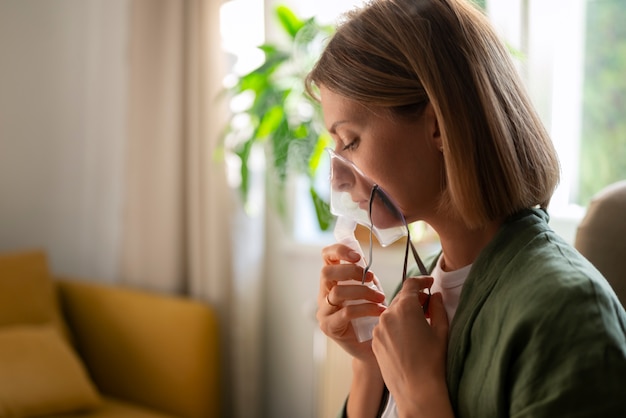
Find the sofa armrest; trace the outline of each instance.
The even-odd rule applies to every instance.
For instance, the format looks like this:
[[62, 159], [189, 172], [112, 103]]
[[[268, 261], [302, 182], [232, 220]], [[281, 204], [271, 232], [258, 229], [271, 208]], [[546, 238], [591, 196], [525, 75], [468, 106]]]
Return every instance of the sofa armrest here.
[[62, 307], [79, 352], [95, 383], [104, 394], [182, 417], [195, 418], [217, 417], [219, 413], [220, 388], [219, 348], [220, 342], [216, 315], [209, 305], [179, 297], [162, 295], [120, 287], [59, 278], [56, 282]]

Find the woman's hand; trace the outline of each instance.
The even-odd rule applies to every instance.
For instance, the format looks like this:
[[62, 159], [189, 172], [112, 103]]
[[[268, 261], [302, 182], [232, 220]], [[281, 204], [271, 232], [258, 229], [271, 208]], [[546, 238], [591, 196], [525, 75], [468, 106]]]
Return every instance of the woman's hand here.
[[381, 370], [383, 378], [397, 404], [400, 416], [452, 416], [446, 384], [446, 358], [448, 331], [448, 320], [440, 293], [431, 295], [428, 305], [429, 324], [422, 308], [428, 297], [424, 290], [431, 287], [433, 281], [432, 277], [407, 278], [402, 288], [385, 312], [380, 317], [379, 324], [374, 328], [372, 347]]
[[[385, 300], [384, 294], [367, 286], [359, 285], [338, 285], [342, 282], [353, 280], [361, 281], [363, 273], [363, 268], [354, 264], [360, 260], [360, 255], [347, 246], [340, 244], [336, 244], [323, 248], [322, 255], [324, 265], [321, 271], [317, 318], [321, 329], [327, 336], [335, 341], [349, 354], [354, 358], [371, 364], [375, 364], [370, 341], [360, 343], [351, 324], [351, 320], [359, 317], [372, 316], [379, 316], [386, 308], [383, 304]], [[366, 282], [374, 281], [378, 285], [373, 272], [368, 272], [366, 276]], [[350, 305], [345, 303], [354, 300], [365, 300], [372, 303], [366, 303]]]

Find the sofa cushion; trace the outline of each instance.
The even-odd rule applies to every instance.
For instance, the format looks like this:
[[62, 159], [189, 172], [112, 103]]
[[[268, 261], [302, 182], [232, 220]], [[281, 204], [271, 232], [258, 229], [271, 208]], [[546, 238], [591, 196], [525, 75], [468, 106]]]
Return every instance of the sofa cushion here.
[[0, 327], [8, 325], [25, 324], [37, 325], [51, 323], [67, 337], [69, 333], [60, 313], [53, 283], [48, 268], [46, 256], [43, 251], [26, 251], [17, 253], [4, 254], [0, 255]]
[[122, 401], [118, 399], [102, 395], [102, 405], [94, 410], [77, 415], [69, 413], [63, 414], [56, 414], [45, 418], [110, 418], [114, 417], [125, 418], [180, 418], [180, 415], [171, 415], [141, 406], [139, 404]]
[[19, 325], [0, 327], [0, 417], [30, 417], [89, 410], [98, 406], [101, 402], [99, 394], [91, 382], [83, 365], [69, 345], [52, 326]]
[[91, 373], [94, 383], [98, 386], [100, 393], [177, 416], [194, 417], [219, 417], [220, 395], [220, 377], [219, 332], [216, 313], [204, 303], [183, 298], [160, 295], [140, 290], [65, 279], [57, 281], [61, 301], [84, 363]]

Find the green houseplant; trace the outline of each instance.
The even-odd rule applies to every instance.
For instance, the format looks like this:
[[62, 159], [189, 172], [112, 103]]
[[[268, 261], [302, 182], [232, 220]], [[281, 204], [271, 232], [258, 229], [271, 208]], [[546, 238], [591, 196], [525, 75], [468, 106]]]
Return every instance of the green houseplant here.
[[[240, 163], [240, 175], [239, 190], [245, 206], [250, 192], [251, 154], [256, 146], [264, 147], [268, 168], [266, 179], [271, 202], [284, 220], [287, 210], [286, 186], [289, 175], [304, 175], [308, 181], [310, 198], [316, 214], [319, 227], [322, 231], [329, 229], [333, 221], [328, 202], [315, 187], [315, 179], [319, 174], [320, 162], [324, 154], [324, 149], [332, 140], [323, 128], [320, 107], [304, 93], [304, 79], [321, 52], [324, 42], [333, 34], [333, 26], [320, 24], [314, 17], [306, 19], [299, 18], [289, 7], [282, 5], [275, 8], [275, 17], [284, 39], [282, 43], [266, 43], [258, 47], [266, 56], [262, 65], [247, 73], [236, 77], [236, 81], [226, 91], [230, 99], [244, 98], [247, 104], [232, 113], [227, 126], [225, 137], [229, 138], [225, 151], [236, 155]], [[474, 0], [478, 7], [485, 9], [484, 0]]]
[[236, 82], [227, 90], [231, 99], [243, 98], [246, 105], [233, 112], [229, 121], [226, 134], [230, 138], [226, 151], [234, 153], [240, 159], [240, 180], [239, 189], [245, 203], [250, 190], [250, 157], [254, 146], [263, 146], [268, 160], [267, 184], [271, 202], [283, 217], [286, 213], [286, 186], [289, 175], [305, 175], [309, 183], [309, 190], [320, 230], [327, 230], [332, 222], [328, 203], [313, 186], [325, 148], [331, 142], [322, 125], [319, 106], [304, 93], [304, 78], [318, 57], [324, 42], [332, 33], [332, 27], [319, 24], [315, 18], [302, 19], [286, 6], [278, 6], [275, 10], [275, 15], [285, 39], [284, 44], [266, 43], [259, 47], [265, 55], [264, 63], [246, 74], [237, 77]]

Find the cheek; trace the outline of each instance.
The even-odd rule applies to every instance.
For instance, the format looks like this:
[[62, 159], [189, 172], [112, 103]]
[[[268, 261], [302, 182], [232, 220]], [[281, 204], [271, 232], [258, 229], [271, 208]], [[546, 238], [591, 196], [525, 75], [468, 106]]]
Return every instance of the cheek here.
[[437, 204], [442, 183], [441, 176], [443, 172], [441, 153], [431, 144], [427, 141], [426, 132], [423, 136], [417, 133], [424, 128], [420, 126], [412, 126], [408, 129], [396, 129], [389, 127], [382, 131], [378, 130], [372, 138], [377, 140], [362, 141], [363, 148], [358, 151], [359, 160], [354, 162], [367, 176], [389, 194], [398, 205], [400, 210], [409, 218], [419, 216], [428, 208]]
[[[375, 182], [384, 188], [389, 182], [393, 182], [398, 173], [398, 168], [397, 164], [400, 153], [398, 151], [399, 147], [390, 140], [381, 140], [367, 141], [360, 155], [361, 159], [357, 165], [363, 172]], [[365, 148], [366, 144], [371, 146]]]
[[402, 202], [406, 200], [406, 196], [411, 189], [410, 183], [412, 179], [409, 177], [414, 176], [408, 162], [399, 161], [397, 154], [390, 154], [383, 152], [371, 153], [371, 158], [365, 159], [361, 162], [363, 171], [374, 183], [379, 185], [402, 209]]
[[396, 154], [390, 161], [389, 168], [380, 174], [380, 184], [398, 204], [402, 212], [410, 219], [437, 205], [439, 200], [442, 185], [443, 161], [439, 153], [424, 150], [419, 155], [408, 153]]

